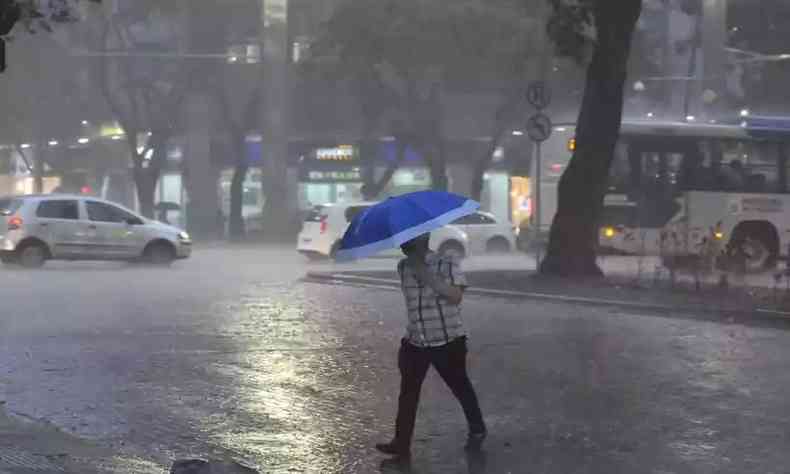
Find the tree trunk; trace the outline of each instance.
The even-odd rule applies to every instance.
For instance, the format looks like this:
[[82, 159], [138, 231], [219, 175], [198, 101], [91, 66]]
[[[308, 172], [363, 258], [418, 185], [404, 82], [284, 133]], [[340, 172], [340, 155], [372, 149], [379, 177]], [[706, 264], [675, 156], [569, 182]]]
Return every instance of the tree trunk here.
[[499, 105], [495, 114], [492, 130], [491, 139], [484, 155], [477, 160], [474, 166], [471, 198], [479, 202], [481, 198], [484, 185], [484, 177], [485, 173], [490, 167], [497, 149], [505, 136], [510, 126], [518, 117], [522, 107], [524, 92], [522, 88], [516, 88], [516, 90], [504, 94], [504, 101]]
[[609, 170], [621, 125], [626, 70], [632, 35], [641, 10], [641, 0], [622, 0], [617, 2], [598, 0], [593, 6], [598, 39], [588, 70], [584, 96], [577, 124], [576, 135], [577, 147], [569, 165], [559, 182], [557, 212], [552, 223], [546, 258], [541, 262], [540, 271], [544, 274], [568, 277], [577, 276], [603, 276], [596, 262], [596, 252], [598, 237], [598, 223], [607, 184]]
[[446, 152], [445, 143], [443, 137], [437, 137], [435, 146], [436, 154], [432, 162], [431, 169], [432, 187], [434, 190], [447, 192], [449, 189], [449, 180], [447, 175]]
[[362, 138], [359, 143], [359, 153], [361, 161], [362, 175], [363, 184], [361, 188], [361, 193], [364, 200], [371, 200], [375, 198], [378, 193], [374, 192], [376, 185], [376, 152], [375, 145], [372, 139], [372, 133], [364, 129]]
[[140, 213], [144, 216], [150, 219], [154, 219], [154, 206], [156, 185], [158, 180], [158, 175], [152, 173], [147, 169], [136, 165], [134, 172], [135, 183], [137, 191]]
[[363, 187], [363, 199], [370, 201], [375, 200], [383, 191], [387, 186], [395, 173], [405, 159], [406, 149], [408, 145], [404, 138], [397, 138], [397, 154], [394, 162], [390, 163], [382, 176], [378, 179], [375, 178], [375, 168], [371, 171], [372, 176], [367, 176], [365, 185]]
[[484, 185], [484, 177], [485, 173], [491, 165], [494, 153], [499, 145], [505, 132], [506, 126], [500, 126], [495, 132], [486, 150], [485, 155], [479, 158], [475, 164], [473, 173], [472, 192], [472, 199], [479, 202], [481, 198]]
[[167, 150], [168, 134], [157, 131], [155, 131], [149, 141], [150, 145], [150, 149], [153, 153], [150, 160], [145, 160], [144, 156], [146, 152], [138, 153], [134, 156], [134, 178], [138, 196], [138, 200], [140, 208], [140, 213], [144, 216], [151, 219], [155, 218], [154, 206], [156, 197], [156, 189], [167, 155]]
[[289, 199], [288, 166], [288, 148], [291, 129], [290, 96], [292, 90], [288, 49], [288, 40], [287, 7], [281, 14], [270, 14], [268, 5], [265, 12], [266, 20], [260, 30], [263, 56], [262, 60], [263, 86], [260, 107], [260, 121], [263, 138], [264, 162], [263, 166], [264, 188], [266, 200], [263, 211], [264, 239], [271, 241], [292, 241], [296, 232], [293, 223], [290, 219], [293, 200]]
[[243, 215], [243, 204], [244, 184], [247, 174], [249, 168], [245, 160], [240, 160], [235, 164], [230, 190], [230, 207], [229, 226], [230, 240], [237, 241], [243, 240], [246, 234], [245, 222]]
[[212, 112], [214, 106], [211, 96], [202, 90], [196, 90], [191, 93], [185, 109], [186, 124], [184, 136], [185, 140], [185, 165], [188, 169], [188, 178], [186, 184], [189, 200], [186, 211], [189, 232], [199, 239], [211, 239], [224, 238], [224, 227], [222, 211], [219, 200], [218, 183], [220, 174], [219, 167], [212, 156]]
[[294, 237], [291, 225], [288, 198], [288, 182], [286, 157], [282, 156], [275, 158], [270, 155], [269, 159], [264, 168], [265, 202], [263, 211], [264, 237], [267, 241], [282, 242], [289, 241]]
[[44, 169], [45, 163], [46, 143], [42, 141], [37, 143], [36, 149], [34, 153], [35, 158], [34, 169], [34, 191], [37, 195], [43, 193], [44, 174], [45, 170]]

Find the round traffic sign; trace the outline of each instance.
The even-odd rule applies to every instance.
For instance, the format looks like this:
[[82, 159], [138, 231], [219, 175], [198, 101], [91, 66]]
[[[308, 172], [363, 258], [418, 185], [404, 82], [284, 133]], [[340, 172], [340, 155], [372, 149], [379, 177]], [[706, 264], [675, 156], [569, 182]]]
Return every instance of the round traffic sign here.
[[538, 113], [529, 118], [527, 125], [527, 132], [529, 136], [533, 141], [540, 142], [544, 141], [550, 137], [552, 132], [552, 123], [549, 117], [542, 113]]

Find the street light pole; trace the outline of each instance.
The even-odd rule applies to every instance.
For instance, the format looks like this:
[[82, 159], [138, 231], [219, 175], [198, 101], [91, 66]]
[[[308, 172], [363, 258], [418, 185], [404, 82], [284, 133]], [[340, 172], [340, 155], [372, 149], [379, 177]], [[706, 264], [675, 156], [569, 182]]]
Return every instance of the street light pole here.
[[262, 99], [260, 103], [260, 112], [261, 132], [263, 137], [262, 150], [265, 201], [264, 208], [264, 218], [270, 226], [269, 234], [275, 238], [287, 236], [287, 220], [291, 203], [288, 198], [287, 165], [288, 144], [290, 120], [290, 90], [288, 82], [289, 61], [288, 28], [289, 0], [260, 0], [261, 16], [260, 38], [262, 66]]
[[[532, 217], [534, 230], [533, 235], [536, 264], [539, 268], [542, 258], [543, 247], [542, 222], [543, 215], [542, 210], [542, 146], [540, 141], [534, 141], [533, 167], [534, 189], [533, 213]], [[539, 37], [541, 42], [540, 49], [541, 53], [539, 65], [539, 80], [548, 85], [549, 71], [551, 64], [552, 51], [551, 42], [545, 30]], [[545, 20], [547, 25], [551, 14], [551, 9], [548, 2], [542, 2], [543, 8], [542, 16]]]
[[702, 34], [703, 68], [704, 72], [703, 91], [711, 90], [720, 98], [715, 102], [719, 103], [724, 96], [725, 78], [727, 71], [727, 0], [703, 0], [703, 7], [701, 24]]

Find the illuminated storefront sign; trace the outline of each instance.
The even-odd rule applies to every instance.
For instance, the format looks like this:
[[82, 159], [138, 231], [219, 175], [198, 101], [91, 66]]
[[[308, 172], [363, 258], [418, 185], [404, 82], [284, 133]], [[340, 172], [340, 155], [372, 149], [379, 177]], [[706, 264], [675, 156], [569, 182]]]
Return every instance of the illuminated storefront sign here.
[[326, 183], [333, 182], [362, 182], [361, 169], [356, 167], [353, 168], [328, 170], [306, 170], [302, 172], [301, 179], [304, 182], [322, 182]]
[[322, 148], [316, 149], [315, 154], [317, 160], [322, 161], [351, 161], [355, 159], [356, 155], [354, 147], [350, 145], [342, 145], [332, 148]]
[[111, 123], [101, 123], [99, 130], [99, 135], [102, 137], [120, 136], [124, 134], [124, 130], [116, 123], [109, 122]]

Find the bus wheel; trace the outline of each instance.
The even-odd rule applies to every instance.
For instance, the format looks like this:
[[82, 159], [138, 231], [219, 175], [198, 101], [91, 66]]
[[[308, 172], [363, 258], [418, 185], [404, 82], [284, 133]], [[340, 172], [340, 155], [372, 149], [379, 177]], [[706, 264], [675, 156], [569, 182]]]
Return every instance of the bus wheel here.
[[747, 273], [756, 273], [775, 268], [778, 258], [778, 239], [770, 224], [764, 225], [755, 224], [739, 227], [734, 233], [728, 254], [735, 270], [740, 269]]
[[747, 236], [743, 241], [741, 245], [741, 251], [744, 253], [746, 272], [751, 273], [762, 271], [775, 267], [777, 259], [775, 252], [771, 249], [771, 245], [766, 238], [758, 236]]

